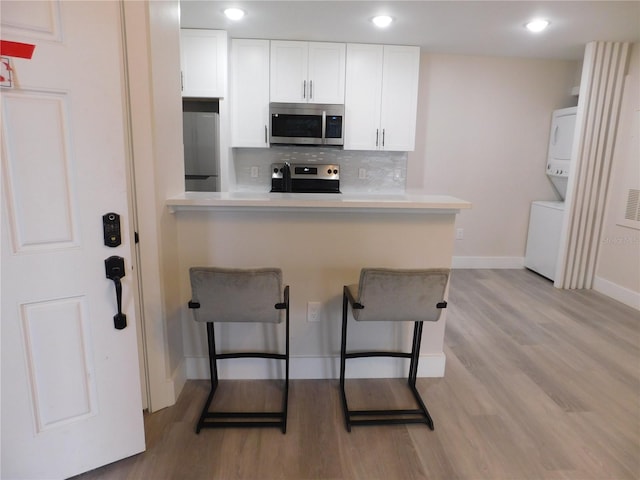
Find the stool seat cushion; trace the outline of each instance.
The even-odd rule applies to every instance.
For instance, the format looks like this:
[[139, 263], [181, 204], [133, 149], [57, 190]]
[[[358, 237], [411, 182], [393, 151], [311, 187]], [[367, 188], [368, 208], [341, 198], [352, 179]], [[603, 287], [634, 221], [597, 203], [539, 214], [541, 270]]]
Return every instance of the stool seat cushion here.
[[192, 301], [200, 303], [200, 308], [194, 309], [195, 320], [201, 322], [244, 322], [277, 323], [282, 321], [282, 311], [275, 308], [276, 304], [282, 301], [282, 271], [276, 268], [236, 269], [212, 267], [191, 267], [189, 271], [192, 289]]
[[359, 309], [353, 309], [353, 316], [356, 321], [436, 321], [440, 318], [441, 310], [436, 305], [444, 299], [450, 269], [399, 269], [377, 268], [362, 268], [360, 276], [359, 284], [347, 286], [354, 299], [365, 308]]

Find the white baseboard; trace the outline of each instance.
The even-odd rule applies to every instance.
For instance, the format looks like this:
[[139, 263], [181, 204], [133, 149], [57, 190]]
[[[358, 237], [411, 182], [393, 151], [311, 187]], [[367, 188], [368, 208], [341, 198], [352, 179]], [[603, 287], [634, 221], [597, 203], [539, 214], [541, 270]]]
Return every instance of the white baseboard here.
[[595, 276], [593, 284], [593, 289], [616, 300], [637, 310], [640, 310], [640, 293], [623, 287], [603, 278]]
[[524, 268], [524, 257], [490, 257], [468, 256], [454, 256], [452, 260], [452, 269], [520, 269]]
[[174, 402], [176, 401], [186, 382], [187, 378], [187, 371], [186, 362], [184, 358], [177, 367], [174, 371], [171, 380], [173, 387], [174, 398], [175, 398]]
[[[220, 379], [267, 379], [282, 378], [282, 362], [271, 360], [249, 358], [218, 362], [218, 374]], [[403, 359], [381, 358], [364, 358], [348, 360], [346, 374], [347, 378], [396, 378], [405, 376], [408, 371], [408, 361]], [[290, 357], [290, 379], [334, 379], [339, 378], [339, 357], [319, 356]], [[418, 377], [444, 377], [446, 359], [445, 353], [420, 356], [418, 372]], [[186, 362], [186, 374], [188, 379], [206, 379], [210, 378], [208, 357], [187, 357]]]

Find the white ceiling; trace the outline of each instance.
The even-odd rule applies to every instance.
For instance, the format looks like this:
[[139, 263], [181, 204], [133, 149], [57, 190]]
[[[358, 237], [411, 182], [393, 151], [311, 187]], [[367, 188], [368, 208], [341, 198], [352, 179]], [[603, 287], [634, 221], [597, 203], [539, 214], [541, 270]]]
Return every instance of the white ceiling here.
[[[640, 42], [640, 1], [482, 1], [320, 1], [225, 1], [181, 0], [181, 25], [186, 28], [206, 28], [227, 30], [231, 38], [253, 38], [419, 45], [425, 52], [479, 55], [511, 56], [537, 58], [581, 59], [587, 42], [597, 40]], [[539, 15], [551, 21], [550, 27], [542, 34], [531, 34], [523, 27], [526, 21]], [[376, 29], [369, 20], [381, 12], [395, 17], [395, 22], [385, 30]], [[238, 6], [248, 13], [241, 21], [233, 22], [226, 19], [221, 11], [230, 6]]]

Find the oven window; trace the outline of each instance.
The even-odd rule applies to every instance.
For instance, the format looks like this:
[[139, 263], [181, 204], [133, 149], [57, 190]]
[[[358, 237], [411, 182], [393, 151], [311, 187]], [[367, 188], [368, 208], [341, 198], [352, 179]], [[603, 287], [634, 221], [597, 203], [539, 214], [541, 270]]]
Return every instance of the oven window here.
[[318, 138], [322, 138], [322, 116], [318, 115], [302, 115], [272, 114], [271, 135], [275, 137], [295, 137]]

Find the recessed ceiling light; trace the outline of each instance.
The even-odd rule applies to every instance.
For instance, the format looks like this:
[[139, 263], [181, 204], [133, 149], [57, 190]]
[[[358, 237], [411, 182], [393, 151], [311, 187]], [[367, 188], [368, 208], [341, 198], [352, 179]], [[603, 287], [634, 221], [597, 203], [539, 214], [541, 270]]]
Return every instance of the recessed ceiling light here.
[[538, 33], [544, 30], [548, 27], [550, 23], [548, 20], [542, 19], [534, 19], [526, 24], [526, 28], [530, 31], [536, 33]]
[[224, 13], [227, 17], [228, 18], [232, 20], [239, 20], [244, 17], [245, 13], [242, 9], [238, 8], [228, 8], [224, 10]]
[[393, 19], [392, 17], [385, 15], [381, 15], [373, 18], [372, 21], [377, 27], [384, 28], [388, 26], [392, 23]]

